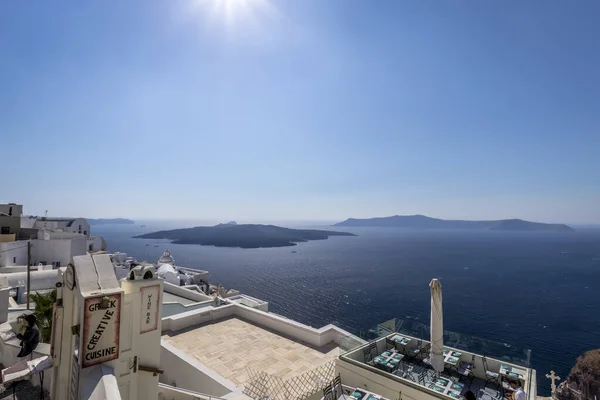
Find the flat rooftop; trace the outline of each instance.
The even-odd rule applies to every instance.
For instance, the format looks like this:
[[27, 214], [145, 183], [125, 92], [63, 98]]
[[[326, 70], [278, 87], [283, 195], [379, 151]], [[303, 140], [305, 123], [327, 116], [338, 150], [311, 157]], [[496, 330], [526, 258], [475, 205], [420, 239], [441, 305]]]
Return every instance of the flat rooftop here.
[[247, 367], [280, 377], [285, 380], [313, 369], [336, 358], [339, 354], [339, 348], [335, 342], [319, 348], [314, 347], [271, 331], [238, 318], [233, 318], [222, 320], [175, 332], [170, 332], [162, 337], [166, 341], [180, 350], [195, 358], [201, 363], [239, 386], [243, 386], [248, 379]]
[[179, 296], [163, 291], [163, 297], [162, 302], [165, 303], [173, 302], [185, 305], [196, 303], [197, 303], [197, 301], [189, 299]]

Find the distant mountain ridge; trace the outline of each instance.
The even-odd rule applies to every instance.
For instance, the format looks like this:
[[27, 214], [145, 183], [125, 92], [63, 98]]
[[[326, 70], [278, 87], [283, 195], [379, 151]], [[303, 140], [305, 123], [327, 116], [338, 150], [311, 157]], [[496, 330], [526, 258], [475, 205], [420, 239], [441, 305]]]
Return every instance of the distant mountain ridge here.
[[96, 219], [86, 218], [86, 219], [90, 225], [98, 225], [119, 224], [133, 224], [136, 222], [135, 221], [127, 219], [122, 218], [102, 219], [104, 218]]
[[396, 216], [361, 219], [350, 218], [342, 222], [332, 225], [343, 227], [397, 227], [427, 229], [475, 229], [505, 231], [555, 231], [570, 232], [575, 230], [569, 226], [564, 224], [551, 224], [534, 222], [517, 219], [511, 219], [480, 221], [456, 220], [446, 220], [428, 217], [423, 215], [412, 215], [406, 216], [394, 215]]

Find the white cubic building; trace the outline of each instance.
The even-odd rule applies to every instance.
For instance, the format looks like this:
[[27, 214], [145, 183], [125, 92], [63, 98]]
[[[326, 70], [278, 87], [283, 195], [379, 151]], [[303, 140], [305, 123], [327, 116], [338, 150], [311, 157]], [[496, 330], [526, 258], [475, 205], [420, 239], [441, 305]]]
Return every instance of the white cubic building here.
[[22, 215], [23, 206], [13, 203], [0, 204], [0, 267], [23, 267], [27, 266], [28, 244], [31, 243], [31, 265], [44, 264], [56, 268], [67, 265], [74, 256], [106, 250], [106, 243], [101, 236], [90, 236], [90, 226], [85, 218], [49, 218], [27, 217]]
[[90, 226], [86, 219], [82, 218], [47, 218], [43, 217], [36, 220], [35, 225], [36, 228], [45, 230], [65, 232], [83, 234], [81, 235], [88, 236], [90, 232]]

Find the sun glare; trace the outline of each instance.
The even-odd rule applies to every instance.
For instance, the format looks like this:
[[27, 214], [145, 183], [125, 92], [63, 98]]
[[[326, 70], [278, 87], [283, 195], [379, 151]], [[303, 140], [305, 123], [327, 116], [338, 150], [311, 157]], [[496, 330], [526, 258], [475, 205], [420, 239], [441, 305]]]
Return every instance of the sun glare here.
[[257, 23], [257, 14], [266, 15], [273, 13], [273, 7], [269, 4], [268, 0], [192, 0], [193, 11], [201, 13], [207, 17], [209, 23], [225, 23], [228, 29], [234, 28], [242, 24], [244, 25]]

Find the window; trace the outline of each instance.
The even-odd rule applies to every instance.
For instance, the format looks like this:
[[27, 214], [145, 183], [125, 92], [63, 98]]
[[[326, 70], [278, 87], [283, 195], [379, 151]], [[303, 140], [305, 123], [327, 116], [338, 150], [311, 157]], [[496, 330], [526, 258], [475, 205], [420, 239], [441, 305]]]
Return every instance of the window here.
[[79, 229], [77, 230], [81, 231], [82, 229], [82, 225], [79, 225]]
[[57, 261], [55, 264], [56, 268], [60, 268], [60, 261]]
[[16, 257], [13, 257], [13, 264], [16, 264], [17, 260], [16, 262]]
[[8, 212], [9, 216], [12, 216], [12, 207], [9, 207], [9, 214]]
[[89, 246], [89, 250], [87, 251], [91, 251], [89, 252], [93, 251], [93, 246], [91, 243]]
[[84, 235], [88, 236], [87, 235], [87, 231], [85, 230], [84, 230]]
[[10, 232], [10, 227], [4, 226], [5, 227], [1, 227], [0, 234], [9, 234]]

